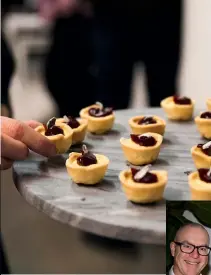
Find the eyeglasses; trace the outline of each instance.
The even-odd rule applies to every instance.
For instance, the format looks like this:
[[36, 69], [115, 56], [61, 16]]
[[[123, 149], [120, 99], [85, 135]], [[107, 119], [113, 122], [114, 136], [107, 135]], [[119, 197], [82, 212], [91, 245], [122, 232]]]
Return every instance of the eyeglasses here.
[[199, 254], [203, 256], [208, 256], [210, 252], [211, 248], [207, 246], [196, 246], [191, 244], [178, 242], [173, 242], [176, 244], [180, 246], [180, 250], [185, 253], [190, 254], [196, 249], [197, 249], [198, 253]]

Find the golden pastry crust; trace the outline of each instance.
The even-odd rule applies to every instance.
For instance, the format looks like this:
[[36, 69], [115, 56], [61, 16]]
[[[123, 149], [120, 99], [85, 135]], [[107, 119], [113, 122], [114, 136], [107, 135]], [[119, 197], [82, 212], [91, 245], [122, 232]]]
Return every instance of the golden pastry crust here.
[[198, 117], [195, 117], [195, 122], [197, 126], [199, 133], [200, 131], [201, 136], [205, 138], [210, 140], [211, 138], [211, 119], [209, 119], [201, 118], [200, 116], [196, 116]]
[[[71, 128], [67, 125], [63, 123], [56, 121], [55, 125], [59, 127], [63, 130], [64, 134], [65, 135], [61, 134], [50, 136], [46, 136], [51, 142], [55, 144], [56, 148], [57, 154], [61, 154], [66, 153], [72, 144], [72, 140], [73, 132]], [[45, 136], [45, 129], [43, 125], [39, 125], [35, 130]]]
[[161, 135], [164, 135], [166, 124], [166, 122], [162, 119], [159, 117], [154, 115], [152, 116], [156, 121], [157, 122], [156, 124], [140, 125], [139, 126], [138, 121], [145, 117], [145, 116], [141, 115], [143, 116], [135, 116], [129, 119], [129, 125], [131, 128], [133, 134], [138, 134], [136, 135], [143, 134], [149, 132], [157, 133]]
[[85, 108], [80, 111], [80, 117], [84, 119], [87, 119], [88, 123], [88, 126], [87, 130], [92, 133], [98, 134], [102, 134], [108, 132], [113, 126], [115, 118], [114, 113], [113, 113], [110, 115], [103, 117], [94, 117], [90, 116], [88, 112], [90, 108], [99, 108], [99, 105], [95, 104]]
[[149, 164], [155, 161], [157, 158], [159, 154], [161, 145], [163, 140], [163, 137], [159, 134], [149, 132], [151, 133], [145, 133], [148, 134], [156, 139], [156, 143], [154, 146], [144, 147], [146, 146], [141, 146], [137, 144], [130, 139], [121, 138], [120, 141], [125, 158], [132, 164], [135, 165], [140, 165]]
[[[88, 125], [88, 123], [86, 119], [77, 118], [77, 120], [80, 124], [80, 126], [76, 128], [72, 128], [73, 132], [72, 143], [73, 144], [71, 145], [78, 144], [82, 143], [85, 138]], [[65, 119], [63, 118], [58, 118], [57, 121], [63, 123], [65, 122]], [[69, 127], [71, 128], [70, 125]]]
[[207, 106], [208, 110], [210, 110], [211, 112], [211, 98], [210, 98], [208, 99], [207, 100]]
[[158, 182], [156, 183], [151, 183], [147, 184], [143, 183], [137, 183], [133, 180], [132, 176], [131, 169], [127, 169], [120, 172], [119, 176], [120, 182], [121, 182], [123, 191], [124, 191], [127, 198], [129, 200], [136, 203], [149, 203], [158, 201], [162, 200], [163, 196], [163, 194], [167, 181], [167, 172], [165, 171], [150, 171], [150, 173], [156, 174], [158, 178]]
[[196, 101], [191, 100], [192, 102], [193, 103], [189, 105], [185, 105], [175, 104], [173, 100], [173, 96], [166, 98], [161, 101], [161, 107], [163, 108], [166, 113], [168, 118], [172, 120], [181, 120], [183, 121], [192, 119], [195, 102]]
[[200, 179], [198, 171], [191, 173], [188, 177], [189, 185], [191, 193], [191, 200], [211, 200], [211, 184], [205, 182]]
[[98, 154], [94, 154], [97, 159], [97, 163], [87, 166], [81, 166], [77, 164], [77, 158], [82, 155], [80, 153], [73, 152], [69, 154], [69, 157], [66, 162], [66, 166], [68, 173], [72, 179], [74, 183], [80, 183], [88, 185], [93, 185], [99, 183], [104, 177], [108, 167], [109, 161], [109, 160], [106, 156]]
[[211, 157], [207, 155], [202, 152], [201, 148], [196, 147], [198, 146], [193, 146], [191, 149], [192, 158], [197, 169], [204, 168], [205, 168], [209, 169], [211, 165]]

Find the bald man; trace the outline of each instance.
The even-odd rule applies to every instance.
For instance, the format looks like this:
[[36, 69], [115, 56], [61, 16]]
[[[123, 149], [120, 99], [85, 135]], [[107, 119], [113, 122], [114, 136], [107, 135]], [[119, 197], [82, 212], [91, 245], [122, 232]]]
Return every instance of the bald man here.
[[211, 248], [209, 246], [210, 240], [209, 235], [207, 231], [203, 226], [199, 224], [194, 223], [192, 224], [187, 224], [181, 227], [178, 231], [173, 242], [170, 243], [171, 254], [174, 258], [174, 262], [173, 266], [170, 271], [169, 275], [199, 275], [208, 263], [208, 259]]

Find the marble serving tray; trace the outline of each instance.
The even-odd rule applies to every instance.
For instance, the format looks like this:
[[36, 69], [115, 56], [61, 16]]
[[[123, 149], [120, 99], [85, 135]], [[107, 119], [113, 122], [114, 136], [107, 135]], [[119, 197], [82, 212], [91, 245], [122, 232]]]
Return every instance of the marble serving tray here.
[[[39, 210], [42, 211], [52, 218], [66, 224], [77, 227], [82, 230], [103, 236], [142, 243], [165, 244], [165, 200], [189, 200], [190, 196], [187, 178], [187, 171], [193, 171], [194, 167], [190, 152], [190, 148], [197, 143], [204, 142], [197, 131], [194, 121], [188, 122], [171, 122], [167, 120], [167, 124], [166, 131], [158, 160], [153, 165], [153, 169], [164, 169], [168, 171], [168, 183], [165, 190], [163, 201], [156, 204], [146, 205], [137, 205], [132, 203], [127, 200], [123, 192], [118, 178], [119, 172], [127, 167], [121, 148], [119, 140], [122, 137], [129, 137], [130, 129], [128, 125], [128, 119], [133, 116], [142, 114], [157, 115], [165, 119], [165, 115], [159, 107], [152, 109], [117, 111], [115, 124], [113, 130], [106, 134], [101, 136], [88, 134], [84, 142], [93, 153], [98, 153], [106, 155], [110, 160], [109, 168], [104, 179], [101, 184], [91, 187], [79, 186], [73, 183], [69, 177], [66, 170], [65, 164], [68, 154], [49, 159], [34, 154], [30, 154], [29, 158], [25, 161], [16, 162], [14, 166], [14, 180], [17, 188], [25, 199]], [[80, 146], [70, 147], [70, 151], [80, 151]]]

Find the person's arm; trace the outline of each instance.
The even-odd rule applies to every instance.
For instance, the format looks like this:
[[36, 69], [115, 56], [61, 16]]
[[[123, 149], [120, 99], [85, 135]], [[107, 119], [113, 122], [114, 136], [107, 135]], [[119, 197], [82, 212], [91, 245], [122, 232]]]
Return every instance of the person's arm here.
[[50, 142], [47, 138], [35, 131], [33, 128], [37, 127], [40, 123], [35, 121], [23, 122], [13, 119], [5, 117], [1, 117], [1, 162], [0, 169], [2, 170], [10, 168], [15, 160], [23, 160], [27, 158], [29, 151], [29, 149], [41, 155], [48, 157], [56, 155], [56, 149], [54, 144]]

